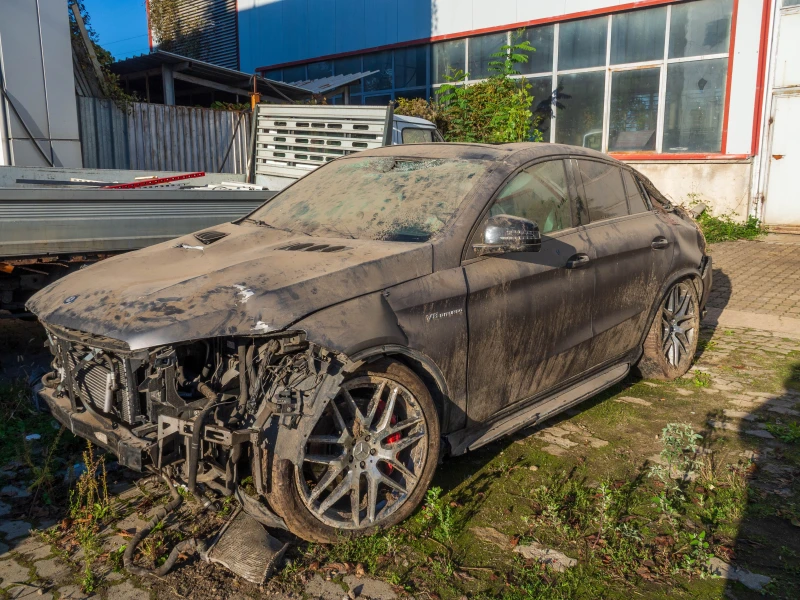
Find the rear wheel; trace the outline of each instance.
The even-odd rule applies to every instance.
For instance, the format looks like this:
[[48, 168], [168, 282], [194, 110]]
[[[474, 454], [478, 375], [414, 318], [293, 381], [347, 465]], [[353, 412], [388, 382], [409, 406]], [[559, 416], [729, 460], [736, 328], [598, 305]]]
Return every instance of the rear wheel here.
[[431, 481], [438, 459], [440, 441], [438, 416], [430, 394], [420, 379], [407, 367], [399, 362], [387, 360], [366, 367], [345, 381], [336, 397], [329, 402], [304, 445], [302, 465], [296, 466], [288, 461], [276, 461], [270, 503], [283, 517], [292, 532], [307, 540], [328, 543], [347, 537], [369, 534], [379, 528], [390, 527], [408, 517], [422, 499]]
[[696, 289], [688, 279], [676, 283], [669, 289], [654, 317], [651, 327], [644, 344], [644, 353], [637, 367], [643, 377], [667, 380], [672, 380], [685, 374], [690, 367], [697, 347], [700, 326], [698, 297]]

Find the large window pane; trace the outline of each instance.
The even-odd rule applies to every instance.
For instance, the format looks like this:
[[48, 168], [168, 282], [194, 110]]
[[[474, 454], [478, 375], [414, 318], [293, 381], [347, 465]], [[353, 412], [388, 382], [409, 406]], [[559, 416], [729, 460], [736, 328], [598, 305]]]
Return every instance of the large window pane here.
[[307, 65], [307, 73], [308, 79], [316, 79], [333, 76], [333, 61], [320, 61], [322, 62], [312, 63]]
[[556, 142], [591, 148], [597, 150], [601, 149], [603, 121], [603, 108], [605, 77], [605, 71], [582, 73], [559, 76], [559, 102], [565, 107], [558, 109], [556, 124]]
[[527, 79], [530, 86], [529, 92], [533, 98], [531, 107], [532, 115], [532, 124], [543, 133], [543, 141], [549, 141], [549, 134], [552, 117], [552, 105], [551, 101], [552, 93], [552, 76], [542, 77]]
[[424, 86], [427, 84], [427, 46], [418, 46], [411, 48], [396, 50], [394, 58], [395, 62], [394, 70], [395, 82], [395, 88], [402, 88]]
[[560, 25], [559, 34], [559, 48], [558, 67], [559, 71], [600, 66], [605, 65], [606, 59], [606, 45], [608, 21], [606, 16], [564, 23]]
[[385, 106], [389, 104], [392, 100], [391, 95], [385, 94], [387, 95], [368, 96], [364, 98], [364, 104], [369, 105], [380, 105]]
[[783, 5], [783, 7], [797, 6], [800, 5], [800, 0], [784, 0]]
[[[359, 56], [336, 59], [334, 62], [334, 74], [337, 75], [351, 74], [358, 73], [363, 71], [361, 57]], [[360, 80], [354, 84], [350, 86], [350, 94], [360, 93], [362, 90], [362, 85]]]
[[659, 89], [660, 68], [652, 68], [618, 72], [612, 74], [609, 138], [609, 151], [654, 151], [656, 146], [656, 135]]
[[392, 89], [392, 55], [391, 51], [385, 51], [371, 54], [368, 54], [363, 57], [363, 69], [367, 72], [376, 70], [379, 72], [364, 78], [363, 83], [365, 92], [384, 90]]
[[283, 74], [282, 69], [276, 69], [267, 71], [262, 75], [266, 78], [275, 81], [283, 81]]
[[523, 74], [530, 74], [551, 72], [553, 67], [553, 54], [554, 26], [544, 26], [524, 30], [521, 37], [517, 38], [515, 33], [512, 33], [512, 44], [520, 43], [527, 40], [536, 52], [524, 52], [528, 57], [528, 62], [516, 66], [517, 70]]
[[444, 83], [448, 81], [447, 77], [453, 75], [453, 71], [464, 71], [466, 67], [465, 62], [466, 58], [465, 51], [467, 42], [463, 39], [443, 42], [432, 45], [432, 67], [434, 79], [433, 83]]
[[702, 0], [697, 2], [688, 2], [672, 6], [670, 29], [669, 58], [677, 58], [722, 53], [727, 53], [729, 48], [730, 30], [733, 0]]
[[491, 55], [500, 52], [502, 46], [507, 44], [507, 33], [500, 33], [475, 37], [468, 40], [469, 48], [469, 61], [467, 71], [470, 79], [483, 79], [488, 77], [497, 72], [490, 65], [491, 62], [503, 61], [502, 57], [494, 57]]
[[666, 20], [667, 10], [665, 6], [646, 10], [642, 10], [614, 15], [612, 21], [611, 64], [617, 64], [639, 62], [664, 59], [664, 42], [666, 31]]
[[283, 69], [283, 81], [289, 83], [298, 82], [307, 80], [306, 73], [306, 69], [305, 65], [299, 65], [301, 66], [287, 67]]
[[668, 65], [665, 105], [664, 133], [663, 152], [719, 152], [721, 148], [722, 126], [726, 89], [727, 59], [714, 59], [679, 63]]

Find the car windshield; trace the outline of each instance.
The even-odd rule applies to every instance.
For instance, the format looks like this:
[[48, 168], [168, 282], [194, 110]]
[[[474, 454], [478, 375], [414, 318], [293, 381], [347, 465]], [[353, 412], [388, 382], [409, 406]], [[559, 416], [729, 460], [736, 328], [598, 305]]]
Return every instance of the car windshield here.
[[267, 226], [315, 236], [332, 235], [357, 239], [418, 242], [427, 241], [443, 228], [487, 168], [483, 162], [449, 159], [418, 159], [391, 157], [365, 157], [342, 159], [304, 177], [249, 216], [248, 220]]

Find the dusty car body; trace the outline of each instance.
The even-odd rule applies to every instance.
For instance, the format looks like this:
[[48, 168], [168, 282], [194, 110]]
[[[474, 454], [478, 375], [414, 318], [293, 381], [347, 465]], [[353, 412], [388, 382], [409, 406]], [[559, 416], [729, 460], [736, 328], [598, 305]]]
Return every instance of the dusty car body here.
[[27, 305], [47, 328], [56, 370], [45, 377], [42, 395], [56, 417], [70, 429], [119, 455], [120, 462], [134, 469], [156, 468], [188, 483], [231, 495], [245, 477], [251, 477], [256, 501], [244, 500], [251, 510], [309, 540], [334, 541], [340, 534], [363, 534], [406, 518], [422, 498], [441, 455], [458, 455], [564, 410], [623, 379], [634, 365], [649, 376], [672, 378], [687, 371], [696, 347], [700, 316], [711, 286], [711, 269], [702, 234], [686, 213], [670, 205], [645, 177], [609, 157], [583, 148], [545, 144], [423, 144], [378, 149], [331, 162], [290, 187], [244, 219], [109, 260], [69, 276], [38, 293]]

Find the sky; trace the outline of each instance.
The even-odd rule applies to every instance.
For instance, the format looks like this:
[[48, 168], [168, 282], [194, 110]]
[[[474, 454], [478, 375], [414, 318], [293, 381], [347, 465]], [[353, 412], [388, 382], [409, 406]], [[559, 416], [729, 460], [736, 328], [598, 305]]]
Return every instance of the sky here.
[[149, 52], [149, 45], [147, 31], [147, 22], [144, 0], [84, 0], [84, 4], [89, 14], [91, 25], [98, 35], [100, 45], [107, 50], [118, 60]]

